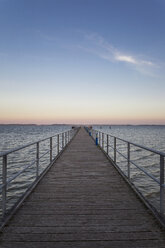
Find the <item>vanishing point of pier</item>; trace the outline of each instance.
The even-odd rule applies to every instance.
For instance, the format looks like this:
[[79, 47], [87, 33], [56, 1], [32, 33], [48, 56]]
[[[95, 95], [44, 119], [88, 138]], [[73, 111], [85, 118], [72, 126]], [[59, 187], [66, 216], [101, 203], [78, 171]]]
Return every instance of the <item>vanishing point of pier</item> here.
[[122, 177], [110, 162], [105, 155], [95, 144], [84, 128], [81, 128], [72, 141], [53, 165], [22, 205], [3, 229], [0, 238], [0, 247], [13, 248], [74, 248], [84, 247], [87, 248], [117, 248], [121, 247], [130, 248], [165, 248], [165, 233], [157, 221]]

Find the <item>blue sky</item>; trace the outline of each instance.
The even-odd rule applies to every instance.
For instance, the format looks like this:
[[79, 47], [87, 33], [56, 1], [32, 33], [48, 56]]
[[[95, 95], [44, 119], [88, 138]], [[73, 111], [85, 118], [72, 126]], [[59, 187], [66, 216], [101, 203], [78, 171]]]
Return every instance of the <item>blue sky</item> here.
[[0, 0], [0, 114], [0, 123], [95, 123], [126, 124], [165, 124], [165, 102], [164, 98], [165, 86], [165, 5], [165, 0], [60, 0]]

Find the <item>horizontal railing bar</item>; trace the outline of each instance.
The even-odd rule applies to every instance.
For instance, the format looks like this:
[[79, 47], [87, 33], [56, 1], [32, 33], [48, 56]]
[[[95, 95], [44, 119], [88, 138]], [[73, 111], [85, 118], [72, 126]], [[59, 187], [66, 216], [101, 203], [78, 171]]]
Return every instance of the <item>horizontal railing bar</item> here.
[[[7, 155], [20, 150], [28, 147], [34, 145], [39, 142], [39, 143], [54, 137], [61, 134], [66, 132], [67, 131], [63, 132], [57, 133], [54, 135], [43, 139], [30, 143], [26, 144], [26, 145], [15, 148], [5, 152], [0, 152], [0, 157]], [[72, 131], [72, 129], [68, 129], [70, 130], [66, 130], [68, 131]]]
[[48, 160], [45, 158], [39, 162], [43, 163]]
[[[115, 138], [124, 142], [129, 143], [140, 148], [150, 151], [159, 155], [165, 156], [165, 153], [160, 152], [146, 147], [136, 144], [132, 142], [130, 142], [126, 140], [113, 136], [109, 134], [107, 134], [109, 136]], [[144, 173], [160, 185], [160, 181], [155, 178], [155, 177], [139, 166], [131, 160], [129, 162], [131, 163], [141, 171]], [[127, 157], [125, 156], [120, 152], [118, 152], [120, 151], [116, 149], [116, 153], [117, 152], [123, 157], [127, 160]], [[109, 145], [113, 150], [115, 148]], [[102, 135], [102, 132], [100, 132], [101, 133]], [[95, 131], [97, 131], [96, 129]], [[107, 133], [104, 133], [105, 134]]]
[[[137, 144], [127, 140], [122, 139], [118, 137], [105, 133], [104, 134], [110, 135], [109, 136], [117, 139], [127, 143], [131, 143], [130, 144], [143, 149], [154, 153], [165, 157], [165, 153], [163, 152], [158, 151], [154, 149], [146, 147], [142, 145]], [[101, 133], [103, 132], [101, 132], [97, 130], [94, 131], [96, 131]]]
[[50, 152], [50, 150], [46, 150], [46, 152], [42, 154], [39, 158], [40, 159]]
[[[6, 184], [7, 186], [16, 178], [22, 173], [34, 164], [35, 164], [36, 160], [33, 160], [33, 162], [25, 167], [24, 169], [19, 172], [7, 181]], [[2, 184], [0, 187], [0, 190], [6, 185]]]
[[128, 161], [140, 170], [144, 172], [145, 174], [151, 178], [160, 185], [160, 181], [158, 180], [153, 176], [149, 173], [145, 171], [145, 170], [136, 164], [135, 164], [132, 160]]
[[[0, 157], [2, 157], [3, 167], [2, 175], [4, 176], [3, 179], [3, 184], [0, 185], [0, 194], [2, 194], [2, 216], [4, 219], [3, 225], [7, 220], [7, 219], [11, 217], [15, 210], [20, 204], [22, 201], [29, 193], [27, 190], [25, 194], [24, 193], [21, 197], [10, 209], [11, 213], [7, 213], [6, 209], [7, 201], [7, 196], [6, 194], [8, 185], [14, 180], [17, 178], [29, 168], [36, 163], [35, 173], [33, 181], [27, 189], [31, 189], [31, 186], [34, 187], [47, 170], [52, 166], [53, 162], [61, 153], [66, 146], [72, 139], [79, 129], [80, 128], [76, 128], [73, 130], [74, 129], [69, 129], [65, 131], [61, 132], [49, 137], [18, 147], [14, 149], [9, 150], [5, 152], [0, 152]], [[31, 146], [34, 146], [37, 145], [37, 147], [33, 149], [33, 148], [28, 149], [26, 152], [36, 150], [35, 154], [36, 158], [36, 159], [32, 161], [27, 164], [28, 162], [24, 161], [24, 169], [18, 172], [17, 171], [15, 175], [11, 175], [11, 177], [7, 180], [6, 176], [7, 174], [7, 169], [9, 164], [7, 164], [7, 155], [13, 153]], [[50, 153], [49, 162], [47, 166], [44, 161], [49, 161], [46, 159], [48, 158], [42, 159], [47, 153]], [[52, 153], [54, 147], [58, 147], [58, 152], [53, 155]], [[41, 149], [40, 151], [39, 147], [40, 149], [39, 143], [46, 141], [47, 141]], [[41, 173], [39, 173], [40, 169], [40, 167], [41, 167]], [[56, 136], [56, 139], [51, 139]], [[42, 155], [41, 151], [45, 152]], [[42, 167], [43, 163], [44, 162], [44, 166]], [[39, 162], [41, 162], [41, 166], [40, 165]], [[49, 149], [44, 149], [44, 148], [48, 148]], [[60, 150], [59, 146], [61, 146]], [[52, 145], [53, 142], [53, 147]], [[40, 157], [38, 156], [41, 155]]]
[[116, 153], [117, 152], [123, 157], [127, 160], [127, 157], [120, 152], [118, 152], [120, 151], [116, 149]]
[[[164, 196], [165, 185], [164, 180], [164, 164], [165, 152], [160, 151], [141, 145], [135, 143], [118, 137], [112, 135], [105, 132], [100, 131], [96, 129], [93, 129], [92, 134], [92, 135], [95, 140], [95, 134], [97, 138], [99, 135], [99, 146], [103, 151], [105, 147], [104, 143], [106, 141], [102, 138], [106, 135], [107, 135], [107, 143], [108, 141], [108, 137], [112, 137], [114, 142], [114, 146], [108, 145], [107, 150], [107, 154], [108, 152], [108, 147], [112, 148], [114, 152], [114, 159], [111, 158], [109, 154], [108, 155], [109, 157], [113, 162], [116, 167], [121, 173], [129, 184], [134, 186], [133, 187], [140, 197], [145, 203], [153, 212], [158, 218], [160, 220], [161, 215], [163, 217], [165, 213]], [[131, 163], [133, 165], [140, 171], [145, 175], [150, 178], [159, 185], [160, 188], [159, 193], [160, 198], [159, 201], [159, 205], [160, 203], [159, 209], [155, 208], [153, 204], [148, 201], [141, 190], [132, 182], [130, 172], [130, 167]], [[160, 174], [157, 176], [153, 175], [154, 173], [149, 171], [147, 173], [146, 168], [142, 169], [142, 165], [138, 165], [134, 162], [135, 160], [134, 159], [130, 160], [130, 153], [137, 152], [132, 150], [142, 151], [140, 152], [148, 151], [148, 158], [149, 155], [154, 156], [156, 155], [160, 157], [159, 165], [160, 167]], [[125, 173], [120, 167], [120, 161], [118, 164], [116, 161], [116, 155], [117, 153], [122, 156], [126, 160], [127, 164], [127, 176]], [[126, 153], [124, 152], [123, 148], [126, 148]], [[122, 153], [123, 151], [126, 155], [126, 156]], [[138, 175], [141, 177], [144, 175]]]
[[[32, 166], [32, 165], [36, 163], [37, 160], [35, 158], [32, 163], [28, 165], [22, 170], [15, 175], [6, 182], [6, 185], [10, 184], [10, 183], [22, 173], [27, 169]], [[31, 143], [26, 145], [21, 148], [19, 146], [18, 150], [19, 148], [22, 149], [35, 144], [39, 142], [41, 142], [56, 136], [61, 134], [63, 133], [59, 133], [55, 135], [41, 140], [36, 142]], [[40, 156], [39, 159], [43, 158], [44, 156], [50, 152], [50, 149], [47, 149], [45, 153]], [[12, 152], [18, 151], [17, 148], [16, 149], [8, 151], [9, 152], [11, 153]], [[3, 184], [1, 185], [0, 186], [0, 191], [5, 185]], [[54, 147], [53, 145], [53, 148], [57, 147], [57, 143]], [[2, 153], [0, 153], [0, 157], [1, 155]], [[6, 155], [9, 154], [8, 152]], [[4, 154], [2, 155], [3, 157], [4, 155]], [[72, 130], [67, 130], [70, 131]]]
[[108, 148], [109, 146], [112, 150], [113, 149], [115, 148], [111, 145], [108, 145]]

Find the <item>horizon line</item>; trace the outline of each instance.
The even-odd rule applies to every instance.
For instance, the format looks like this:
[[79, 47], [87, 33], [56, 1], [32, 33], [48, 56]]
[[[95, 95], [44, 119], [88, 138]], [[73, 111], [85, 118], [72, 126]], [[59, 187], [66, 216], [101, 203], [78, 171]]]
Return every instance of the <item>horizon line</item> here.
[[123, 123], [118, 124], [114, 124], [108, 123], [110, 124], [102, 123], [92, 123], [94, 124], [88, 123], [83, 124], [81, 123], [54, 123], [50, 124], [46, 123], [42, 124], [44, 123], [38, 124], [40, 123], [0, 123], [0, 125], [28, 125], [41, 126], [48, 125], [46, 126], [60, 125], [64, 125], [68, 126], [70, 125], [74, 126], [75, 125], [82, 126], [91, 125], [89, 126], [96, 125], [113, 126], [164, 126], [165, 124], [165, 123], [163, 124], [156, 124], [152, 123], [148, 124], [147, 123], [133, 124], [130, 123], [124, 124], [125, 123], [121, 124]]

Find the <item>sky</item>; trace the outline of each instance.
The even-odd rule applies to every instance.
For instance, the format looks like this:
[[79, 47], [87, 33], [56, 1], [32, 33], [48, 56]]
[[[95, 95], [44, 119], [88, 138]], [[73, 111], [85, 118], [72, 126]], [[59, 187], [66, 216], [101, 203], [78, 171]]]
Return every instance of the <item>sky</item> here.
[[57, 123], [78, 124], [165, 124], [165, 0], [0, 0], [0, 124], [20, 123], [53, 124]]

